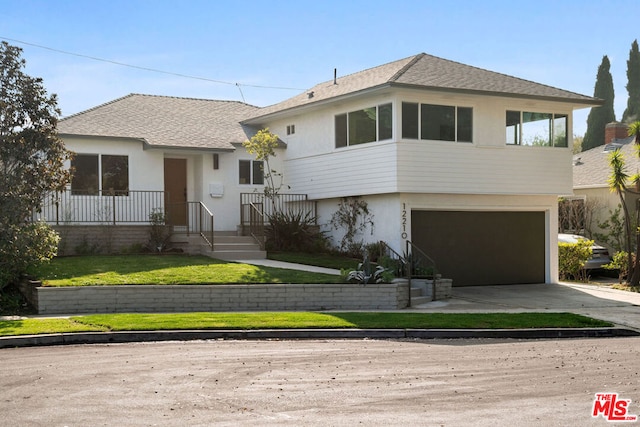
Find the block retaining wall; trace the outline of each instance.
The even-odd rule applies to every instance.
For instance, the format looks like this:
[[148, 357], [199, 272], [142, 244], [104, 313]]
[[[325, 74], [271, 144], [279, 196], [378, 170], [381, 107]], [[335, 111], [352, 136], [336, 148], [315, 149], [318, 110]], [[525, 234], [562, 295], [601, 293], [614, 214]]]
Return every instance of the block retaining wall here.
[[143, 247], [148, 244], [150, 237], [150, 225], [57, 225], [52, 227], [57, 231], [61, 238], [59, 245], [59, 255], [74, 255], [78, 254], [78, 249], [82, 248], [87, 253], [104, 253], [108, 254], [126, 251], [136, 246]]
[[23, 284], [23, 293], [31, 293], [39, 314], [68, 314], [146, 312], [247, 311], [308, 311], [331, 310], [393, 310], [406, 308], [408, 304], [408, 288], [406, 283], [378, 284], [374, 285], [334, 284], [207, 285], [136, 285], [73, 287], [54, 288], [38, 286], [37, 281]]

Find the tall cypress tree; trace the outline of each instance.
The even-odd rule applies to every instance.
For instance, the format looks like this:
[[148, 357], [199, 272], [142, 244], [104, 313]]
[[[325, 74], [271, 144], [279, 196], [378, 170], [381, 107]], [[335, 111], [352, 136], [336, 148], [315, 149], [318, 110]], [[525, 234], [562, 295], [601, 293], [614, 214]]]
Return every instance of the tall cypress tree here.
[[628, 92], [629, 96], [626, 108], [623, 115], [622, 120], [624, 123], [628, 123], [640, 120], [640, 52], [638, 46], [637, 38], [632, 44], [627, 63], [627, 74], [628, 82], [626, 88]]
[[582, 152], [604, 144], [605, 128], [607, 124], [615, 121], [614, 106], [614, 90], [612, 77], [610, 71], [610, 61], [605, 54], [598, 69], [594, 92], [594, 97], [604, 100], [604, 105], [592, 108], [588, 116], [587, 123], [587, 128], [582, 145]]

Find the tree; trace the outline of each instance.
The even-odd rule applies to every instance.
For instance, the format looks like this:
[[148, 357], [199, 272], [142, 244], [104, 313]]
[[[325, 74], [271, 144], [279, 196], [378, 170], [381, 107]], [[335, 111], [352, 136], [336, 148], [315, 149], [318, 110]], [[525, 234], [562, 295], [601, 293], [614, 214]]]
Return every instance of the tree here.
[[604, 100], [604, 105], [592, 108], [588, 116], [587, 123], [587, 129], [582, 144], [582, 152], [600, 145], [604, 145], [605, 128], [607, 124], [615, 121], [614, 106], [613, 108], [614, 98], [614, 93], [613, 82], [610, 70], [610, 61], [606, 55], [602, 58], [602, 62], [598, 69], [594, 92], [594, 97]]
[[611, 168], [611, 174], [608, 182], [611, 191], [616, 193], [618, 195], [623, 212], [625, 235], [625, 250], [627, 254], [627, 259], [628, 271], [633, 271], [631, 247], [631, 220], [629, 210], [625, 200], [626, 184], [629, 177], [626, 171], [626, 164], [622, 153], [619, 149], [610, 153], [609, 157], [609, 161]]
[[628, 92], [629, 96], [627, 103], [627, 107], [623, 113], [622, 122], [626, 123], [631, 121], [640, 120], [640, 53], [637, 40], [634, 40], [629, 54], [629, 58], [627, 62], [627, 74], [628, 82], [626, 88]]
[[64, 162], [70, 158], [70, 154], [57, 136], [56, 128], [59, 112], [55, 95], [48, 95], [40, 78], [33, 78], [23, 72], [26, 62], [20, 58], [22, 49], [2, 42], [0, 46], [0, 289], [18, 280], [30, 265], [56, 256], [58, 236], [48, 225], [31, 220], [40, 209], [46, 193], [63, 189], [70, 179], [69, 171], [64, 169]]
[[249, 154], [254, 154], [256, 159], [264, 162], [263, 169], [264, 179], [266, 183], [264, 190], [265, 197], [271, 200], [275, 206], [275, 198], [278, 194], [283, 182], [281, 182], [276, 186], [275, 177], [282, 179], [282, 175], [271, 168], [269, 161], [271, 157], [275, 157], [275, 149], [278, 145], [279, 137], [275, 134], [271, 133], [268, 128], [259, 130], [250, 140], [243, 142], [243, 145]]

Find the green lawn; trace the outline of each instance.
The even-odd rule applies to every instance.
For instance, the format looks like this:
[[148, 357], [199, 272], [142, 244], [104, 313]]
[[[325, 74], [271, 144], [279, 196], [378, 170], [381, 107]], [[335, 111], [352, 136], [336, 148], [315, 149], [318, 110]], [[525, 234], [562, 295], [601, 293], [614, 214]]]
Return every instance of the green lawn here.
[[204, 330], [221, 329], [238, 329], [242, 330], [259, 329], [325, 328], [392, 329], [501, 329], [611, 327], [611, 323], [569, 313], [364, 313], [360, 312], [328, 313], [304, 312], [258, 312], [254, 313], [186, 313], [164, 314], [102, 314], [82, 316], [76, 316], [66, 319], [35, 318], [0, 321], [0, 336], [24, 335], [69, 332], [94, 331]]
[[362, 260], [340, 256], [325, 254], [313, 254], [294, 252], [268, 252], [268, 258], [270, 259], [307, 265], [311, 265], [328, 268], [339, 269], [354, 270]]
[[185, 284], [253, 284], [276, 283], [335, 283], [340, 280], [338, 276], [292, 270], [258, 266], [221, 261], [202, 256], [170, 255], [128, 255], [126, 256], [89, 256], [56, 258], [32, 271], [31, 274], [43, 282], [43, 286], [79, 286], [102, 285], [143, 285], [147, 284], [162, 285]]

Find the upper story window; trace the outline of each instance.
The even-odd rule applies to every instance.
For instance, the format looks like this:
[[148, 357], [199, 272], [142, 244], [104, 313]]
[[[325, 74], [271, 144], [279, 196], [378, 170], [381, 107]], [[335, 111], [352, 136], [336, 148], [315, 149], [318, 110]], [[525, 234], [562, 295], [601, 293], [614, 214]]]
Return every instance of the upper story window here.
[[532, 112], [510, 111], [506, 111], [506, 144], [511, 145], [540, 146], [553, 147], [568, 147], [567, 128], [567, 120], [568, 116], [565, 114], [559, 114]]
[[287, 125], [286, 127], [286, 131], [287, 135], [291, 135], [295, 134], [295, 124], [291, 124], [293, 125]]
[[128, 195], [129, 185], [128, 162], [128, 156], [118, 155], [78, 154], [71, 160], [71, 166], [74, 172], [71, 183], [71, 190], [73, 195], [98, 195], [101, 188], [103, 195], [108, 195], [113, 193], [116, 195]]
[[473, 127], [472, 112], [472, 108], [468, 107], [464, 107], [429, 104], [423, 104], [404, 102], [402, 104], [402, 137], [408, 139], [438, 140], [445, 141], [472, 142]]
[[392, 104], [389, 103], [351, 112], [335, 116], [335, 134], [336, 148], [384, 140], [392, 138]]
[[263, 161], [247, 160], [239, 160], [239, 184], [254, 185], [264, 185]]

